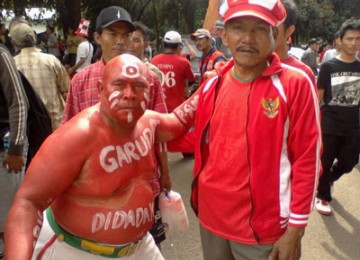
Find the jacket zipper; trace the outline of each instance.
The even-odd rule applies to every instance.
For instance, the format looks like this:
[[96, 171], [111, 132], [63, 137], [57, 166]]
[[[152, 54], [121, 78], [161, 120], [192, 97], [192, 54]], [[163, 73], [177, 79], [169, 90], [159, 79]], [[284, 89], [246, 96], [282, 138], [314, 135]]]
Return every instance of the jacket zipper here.
[[[215, 90], [213, 104], [213, 109], [211, 113], [211, 115], [201, 135], [200, 146], [200, 150], [201, 151], [205, 144], [206, 143], [206, 139], [209, 133], [209, 131], [211, 119], [213, 115], [215, 107], [215, 104], [219, 88], [222, 80], [222, 76], [218, 74], [218, 78], [215, 86]], [[191, 194], [194, 190], [194, 189], [197, 184], [200, 173], [204, 166], [204, 163], [203, 154], [200, 152], [201, 157], [201, 163], [200, 161], [201, 166], [197, 172], [195, 176], [196, 176], [193, 180], [191, 186]], [[190, 204], [196, 216], [198, 216], [198, 210], [192, 202], [191, 196], [190, 197]]]
[[[204, 166], [204, 161], [202, 153], [200, 153], [201, 157], [201, 166], [197, 172], [196, 173], [195, 177], [192, 182], [191, 187], [191, 188], [192, 193], [194, 189], [197, 184], [200, 173]], [[209, 121], [202, 134], [200, 144], [200, 150], [204, 147], [205, 143], [205, 139], [206, 139], [207, 132], [209, 128], [210, 121]], [[198, 217], [198, 208], [194, 206], [190, 197], [190, 203], [193, 210], [196, 216]], [[197, 191], [198, 193], [198, 190]]]
[[251, 191], [251, 165], [249, 156], [250, 152], [248, 131], [248, 127], [250, 111], [251, 107], [250, 106], [250, 96], [252, 91], [253, 85], [253, 81], [250, 86], [250, 90], [248, 95], [247, 104], [248, 110], [246, 122], [246, 129], [245, 127], [246, 134], [247, 146], [248, 150], [247, 155], [247, 159], [249, 167], [249, 176], [248, 174], [249, 182], [249, 191], [251, 203], [251, 211], [249, 221], [250, 228], [252, 229], [253, 235], [256, 241], [259, 243], [260, 239], [252, 224], [252, 217], [254, 213], [254, 208], [253, 199]]

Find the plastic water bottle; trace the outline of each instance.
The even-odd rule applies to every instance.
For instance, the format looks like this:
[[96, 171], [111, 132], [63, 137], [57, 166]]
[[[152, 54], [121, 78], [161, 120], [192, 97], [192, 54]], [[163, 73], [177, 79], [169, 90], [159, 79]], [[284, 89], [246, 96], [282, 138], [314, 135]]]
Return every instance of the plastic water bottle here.
[[7, 131], [3, 137], [3, 147], [5, 151], [8, 151], [10, 143], [10, 131]]
[[177, 192], [171, 190], [167, 195], [161, 193], [159, 197], [159, 208], [161, 212], [162, 221], [166, 226], [165, 231], [168, 236], [172, 236], [184, 231], [189, 228], [189, 223], [186, 210], [182, 200], [181, 195]]

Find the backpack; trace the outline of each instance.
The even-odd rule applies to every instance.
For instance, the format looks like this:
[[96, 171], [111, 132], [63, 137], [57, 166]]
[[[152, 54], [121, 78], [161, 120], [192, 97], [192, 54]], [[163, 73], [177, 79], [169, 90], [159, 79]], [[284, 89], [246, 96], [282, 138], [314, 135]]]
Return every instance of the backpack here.
[[46, 107], [37, 93], [36, 93], [31, 84], [23, 74], [19, 71], [24, 88], [29, 104], [28, 116], [27, 121], [27, 136], [29, 144], [27, 157], [26, 168], [29, 166], [31, 160], [35, 155], [37, 151], [46, 138], [52, 133], [52, 129], [51, 118], [49, 113]]

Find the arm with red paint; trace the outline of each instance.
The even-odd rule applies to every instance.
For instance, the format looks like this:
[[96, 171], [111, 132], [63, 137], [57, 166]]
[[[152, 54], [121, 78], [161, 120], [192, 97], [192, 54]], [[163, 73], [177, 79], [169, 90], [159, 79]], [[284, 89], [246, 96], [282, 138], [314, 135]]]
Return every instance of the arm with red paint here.
[[186, 100], [179, 106], [175, 109], [173, 113], [178, 120], [187, 130], [187, 131], [180, 136], [178, 136], [167, 143], [167, 147], [169, 151], [174, 152], [186, 152], [191, 153], [195, 152], [195, 132], [193, 128], [195, 124], [196, 112], [201, 91], [200, 87], [193, 95]]
[[[166, 143], [160, 143], [158, 148], [156, 145], [156, 151], [155, 151], [158, 164], [160, 168], [160, 191], [170, 191], [172, 186], [171, 181], [169, 170]], [[159, 69], [153, 65], [154, 71], [149, 71], [154, 74], [153, 96], [150, 102], [151, 102], [150, 109], [156, 111], [160, 113], [166, 113], [168, 112], [164, 98], [164, 94], [161, 85], [160, 80], [161, 74]], [[161, 147], [163, 149], [157, 149]]]
[[[108, 62], [100, 87], [101, 97], [100, 104], [84, 110], [54, 132], [45, 142], [34, 159], [16, 196], [6, 226], [6, 250], [8, 259], [30, 259], [42, 223], [41, 214], [50, 204], [53, 211], [56, 222], [75, 236], [102, 243], [113, 244], [125, 244], [142, 238], [152, 225], [153, 219], [151, 212], [153, 200], [153, 193], [148, 182], [153, 173], [152, 157], [153, 141], [165, 142], [184, 134], [192, 123], [196, 108], [196, 103], [185, 103], [173, 114], [160, 114], [146, 109], [146, 102], [148, 94], [146, 80], [142, 75], [146, 75], [146, 71], [142, 62], [129, 54]], [[115, 210], [127, 214], [138, 210], [149, 216], [139, 225], [113, 226], [106, 228], [97, 219], [105, 215], [113, 217]], [[81, 219], [76, 218], [81, 215]]]
[[[6, 256], [7, 259], [30, 259], [33, 251], [33, 246], [42, 225], [42, 213], [58, 195], [63, 193], [73, 182], [77, 177], [86, 158], [88, 152], [91, 148], [87, 145], [88, 139], [77, 127], [70, 123], [64, 127], [60, 128], [47, 139], [33, 160], [27, 172], [24, 180], [16, 196], [12, 207], [9, 213], [5, 229], [5, 238], [6, 242], [5, 246]], [[72, 128], [77, 128], [77, 131], [68, 131]]]
[[196, 131], [192, 130], [181, 136], [180, 137], [173, 140], [167, 143], [168, 151], [171, 152], [177, 152], [190, 153], [194, 153], [195, 151], [195, 145], [196, 137], [195, 132]]
[[[200, 92], [199, 88], [194, 94], [175, 109], [172, 113], [168, 114], [156, 115], [155, 117], [159, 119], [160, 123], [156, 129], [156, 142], [167, 142], [184, 135], [194, 126], [197, 106], [199, 98]], [[188, 148], [191, 150], [193, 148]]]

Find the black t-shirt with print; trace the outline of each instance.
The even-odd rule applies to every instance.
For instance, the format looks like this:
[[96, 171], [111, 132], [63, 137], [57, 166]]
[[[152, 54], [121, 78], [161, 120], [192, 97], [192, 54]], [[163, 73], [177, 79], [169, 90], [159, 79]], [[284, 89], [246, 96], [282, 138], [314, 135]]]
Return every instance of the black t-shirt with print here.
[[359, 134], [359, 108], [360, 86], [360, 61], [356, 60], [354, 62], [348, 63], [342, 61], [336, 58], [334, 58], [321, 65], [317, 81], [318, 89], [324, 89], [324, 103], [321, 108], [322, 116], [322, 129], [323, 133], [341, 136], [351, 136]]

